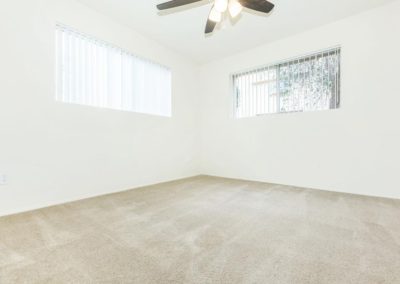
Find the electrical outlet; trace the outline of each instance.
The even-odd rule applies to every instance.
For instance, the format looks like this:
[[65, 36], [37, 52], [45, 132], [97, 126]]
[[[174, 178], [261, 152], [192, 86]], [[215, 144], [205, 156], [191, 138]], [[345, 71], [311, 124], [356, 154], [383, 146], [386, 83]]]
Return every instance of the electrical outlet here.
[[5, 174], [0, 174], [0, 186], [8, 184], [7, 183], [7, 178]]

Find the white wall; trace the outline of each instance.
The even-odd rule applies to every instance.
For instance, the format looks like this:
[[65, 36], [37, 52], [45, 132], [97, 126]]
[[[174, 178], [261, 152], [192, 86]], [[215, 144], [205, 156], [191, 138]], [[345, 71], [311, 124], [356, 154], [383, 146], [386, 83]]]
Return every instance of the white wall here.
[[[198, 174], [196, 95], [197, 66], [155, 43], [72, 0], [1, 0], [0, 16], [0, 173], [7, 174], [8, 186], [0, 186], [0, 215], [8, 214], [135, 187]], [[54, 29], [57, 21], [125, 48], [135, 53], [171, 67], [173, 74], [173, 118], [167, 118], [57, 103], [54, 100]]]
[[[400, 86], [399, 82], [400, 54], [400, 0], [380, 8], [292, 37], [207, 64], [201, 68], [201, 77], [203, 84], [201, 95], [202, 103], [202, 173], [212, 175], [247, 179], [352, 193], [400, 198], [399, 162], [400, 158]], [[342, 106], [339, 110], [323, 112], [269, 115], [261, 117], [237, 120], [232, 117], [232, 99], [229, 82], [229, 73], [282, 60], [314, 51], [338, 45], [342, 45]]]
[[[195, 175], [199, 173], [370, 195], [400, 198], [400, 182], [397, 176], [398, 170], [400, 135], [400, 88], [398, 82], [400, 59], [399, 19], [400, 1], [311, 31], [201, 66], [198, 78], [198, 66], [127, 28], [71, 0], [7, 0], [6, 9], [0, 9], [0, 172], [7, 175], [8, 185], [0, 187], [0, 216], [153, 183]], [[57, 21], [118, 45], [135, 53], [171, 67], [173, 72], [173, 118], [167, 118], [57, 103], [54, 99], [54, 27]], [[233, 118], [229, 78], [230, 73], [333, 46], [342, 45], [342, 108], [336, 111], [275, 115], [238, 120]]]

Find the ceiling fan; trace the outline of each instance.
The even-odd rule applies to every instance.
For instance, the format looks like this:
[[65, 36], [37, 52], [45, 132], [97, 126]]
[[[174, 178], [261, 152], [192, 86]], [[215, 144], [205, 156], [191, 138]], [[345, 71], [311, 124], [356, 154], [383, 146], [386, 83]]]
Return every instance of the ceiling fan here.
[[[264, 13], [268, 13], [272, 11], [275, 5], [266, 0], [213, 0], [213, 5], [209, 14], [206, 25], [205, 32], [207, 34], [212, 33], [217, 24], [222, 21], [223, 16], [228, 10], [231, 17], [234, 18], [238, 16], [242, 11], [243, 7], [260, 12]], [[173, 0], [157, 5], [158, 10], [165, 10], [178, 7], [189, 4], [202, 1], [204, 0]]]

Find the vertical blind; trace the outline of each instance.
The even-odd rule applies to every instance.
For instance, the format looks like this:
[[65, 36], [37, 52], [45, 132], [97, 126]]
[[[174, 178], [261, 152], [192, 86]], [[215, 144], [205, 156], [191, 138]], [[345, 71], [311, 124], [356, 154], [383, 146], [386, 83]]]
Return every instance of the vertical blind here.
[[331, 49], [279, 63], [232, 75], [235, 104], [235, 114], [237, 118], [249, 117], [272, 113], [281, 113], [310, 111], [334, 109], [339, 108], [340, 104], [340, 57], [341, 51], [339, 47]]
[[171, 116], [171, 73], [170, 69], [137, 56], [105, 42], [93, 38], [61, 25], [57, 25], [56, 30], [56, 83], [57, 87], [56, 100], [67, 103], [87, 105], [91, 106], [165, 116]]

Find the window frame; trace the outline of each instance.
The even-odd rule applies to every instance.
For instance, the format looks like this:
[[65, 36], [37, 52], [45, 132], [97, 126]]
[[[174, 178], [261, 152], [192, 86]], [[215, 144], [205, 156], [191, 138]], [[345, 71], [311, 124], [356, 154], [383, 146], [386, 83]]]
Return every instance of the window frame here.
[[[242, 119], [260, 117], [271, 115], [289, 114], [307, 112], [333, 111], [342, 108], [342, 73], [343, 71], [342, 64], [343, 47], [340, 45], [336, 45], [331, 47], [317, 50], [312, 52], [304, 53], [304, 54], [280, 60], [267, 64], [259, 65], [255, 67], [240, 70], [229, 74], [230, 96], [232, 99], [232, 114], [235, 119]], [[284, 65], [288, 65], [294, 62], [305, 62], [306, 60], [310, 60], [321, 55], [329, 54], [335, 54], [335, 51], [338, 57], [338, 69], [336, 83], [337, 92], [336, 94], [335, 107], [330, 107], [329, 109], [321, 110], [306, 110], [280, 111], [280, 109], [277, 105], [277, 112], [267, 112], [254, 115], [242, 116], [238, 116], [237, 110], [238, 108], [238, 99], [240, 95], [236, 93], [236, 86], [235, 77], [247, 74], [255, 74], [262, 70], [267, 70], [273, 68], [277, 68], [276, 76], [277, 92], [278, 97], [277, 102], [280, 102], [281, 95], [280, 94], [280, 88], [278, 87], [279, 79], [279, 68]]]
[[[56, 22], [54, 26], [54, 39], [55, 43], [54, 50], [55, 57], [54, 64], [55, 94], [54, 98], [56, 102], [69, 105], [77, 105], [94, 108], [111, 110], [123, 112], [129, 112], [139, 114], [158, 116], [166, 118], [171, 118], [173, 115], [173, 73], [172, 68], [142, 56], [135, 54], [128, 49], [119, 46], [85, 32], [83, 32], [71, 26], [58, 22]], [[168, 74], [166, 81], [169, 87], [167, 91], [165, 91], [165, 99], [169, 103], [165, 105], [165, 109], [159, 112], [144, 110], [146, 111], [137, 110], [138, 106], [131, 107], [130, 109], [123, 105], [115, 107], [111, 104], [99, 105], [83, 102], [89, 100], [90, 94], [85, 93], [82, 97], [80, 102], [74, 102], [72, 98], [77, 95], [72, 93], [64, 94], [63, 85], [66, 84], [64, 77], [66, 73], [66, 68], [63, 60], [64, 56], [71, 56], [63, 54], [64, 50], [60, 49], [60, 33], [65, 33], [72, 33], [74, 37], [78, 37], [87, 42], [109, 50], [114, 49], [120, 56], [121, 71], [124, 67], [127, 61], [124, 61], [124, 57], [130, 57], [130, 60], [136, 60], [142, 63], [147, 63], [149, 67], [154, 66], [160, 69], [164, 69]], [[124, 87], [123, 81], [125, 76], [121, 72], [119, 81], [121, 81], [121, 93], [119, 98], [119, 95], [108, 97], [108, 100], [122, 100], [123, 98], [122, 90]], [[131, 95], [133, 100], [145, 97], [145, 95], [138, 93], [132, 93]], [[111, 69], [103, 70], [108, 74], [110, 74]], [[127, 80], [131, 83], [136, 80], [138, 80], [137, 77], [131, 81]], [[154, 101], [153, 104], [159, 103], [158, 101]]]

